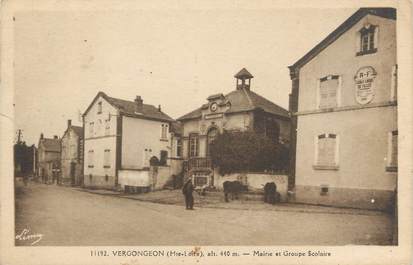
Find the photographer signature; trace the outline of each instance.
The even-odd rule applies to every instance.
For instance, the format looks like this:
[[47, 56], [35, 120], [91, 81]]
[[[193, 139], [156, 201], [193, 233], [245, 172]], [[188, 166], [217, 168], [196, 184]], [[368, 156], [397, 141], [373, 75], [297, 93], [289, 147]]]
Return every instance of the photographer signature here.
[[30, 240], [34, 240], [32, 239], [36, 240], [32, 242], [31, 245], [35, 245], [36, 244], [43, 239], [43, 234], [29, 234], [30, 230], [26, 228], [20, 233], [21, 234], [16, 235], [15, 239], [18, 240], [25, 241]]

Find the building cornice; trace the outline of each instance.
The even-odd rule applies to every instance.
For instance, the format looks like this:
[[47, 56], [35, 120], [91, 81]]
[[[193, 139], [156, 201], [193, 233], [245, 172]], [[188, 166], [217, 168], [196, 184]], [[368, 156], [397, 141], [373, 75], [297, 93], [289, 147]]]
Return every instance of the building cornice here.
[[111, 135], [100, 136], [94, 137], [90, 137], [84, 139], [86, 140], [92, 140], [96, 139], [109, 138], [118, 136], [114, 134], [113, 134]]
[[393, 106], [397, 106], [397, 101], [386, 101], [388, 102], [383, 102], [375, 103], [367, 105], [359, 106], [361, 105], [356, 105], [339, 107], [333, 108], [323, 109], [304, 111], [299, 111], [292, 114], [294, 116], [299, 116], [315, 114], [330, 113], [334, 112], [349, 111], [366, 109], [371, 108], [375, 108]]

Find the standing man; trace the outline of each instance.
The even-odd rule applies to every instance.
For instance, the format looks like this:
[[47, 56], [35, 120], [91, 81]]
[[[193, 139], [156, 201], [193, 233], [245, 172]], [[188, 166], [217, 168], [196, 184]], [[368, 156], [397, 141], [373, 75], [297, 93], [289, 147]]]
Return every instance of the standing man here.
[[193, 210], [194, 199], [192, 193], [194, 189], [193, 184], [192, 186], [192, 181], [190, 178], [184, 185], [182, 190], [185, 197], [185, 202], [187, 211], [188, 210]]

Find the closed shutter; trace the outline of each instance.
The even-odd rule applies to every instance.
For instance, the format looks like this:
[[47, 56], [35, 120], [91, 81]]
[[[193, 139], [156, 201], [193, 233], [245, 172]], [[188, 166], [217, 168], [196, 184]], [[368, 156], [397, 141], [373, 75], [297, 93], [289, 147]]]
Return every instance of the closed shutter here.
[[93, 167], [94, 163], [94, 152], [95, 151], [91, 150], [88, 152], [88, 165], [89, 167]]
[[338, 85], [339, 83], [338, 78], [333, 78], [329, 79], [321, 80], [320, 85], [320, 108], [332, 108], [337, 106], [337, 95]]
[[109, 151], [108, 149], [104, 151], [104, 167], [110, 167], [110, 149]]
[[390, 96], [392, 101], [396, 100], [397, 98], [397, 80], [398, 82], [397, 73], [397, 65], [395, 65], [392, 67], [391, 80], [391, 96]]
[[318, 152], [318, 164], [321, 165], [327, 165], [327, 166], [336, 164], [336, 158], [335, 160], [336, 152], [336, 136], [333, 134], [323, 134], [325, 135], [320, 135], [318, 138], [318, 143], [319, 147]]

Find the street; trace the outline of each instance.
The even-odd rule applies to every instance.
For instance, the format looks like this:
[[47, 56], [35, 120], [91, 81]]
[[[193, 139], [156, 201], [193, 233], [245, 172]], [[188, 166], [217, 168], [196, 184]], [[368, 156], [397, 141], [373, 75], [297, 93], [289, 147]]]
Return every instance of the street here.
[[[306, 212], [227, 209], [202, 208], [195, 206], [195, 211], [188, 211], [182, 206], [145, 202], [113, 196], [105, 196], [84, 192], [68, 187], [30, 183], [27, 187], [21, 185], [16, 188], [16, 235], [19, 235], [15, 245], [29, 245], [38, 240], [36, 246], [136, 245], [349, 245], [390, 245], [392, 238], [392, 218], [384, 213], [376, 212], [369, 214], [337, 214]], [[30, 235], [42, 234], [41, 238]]]

